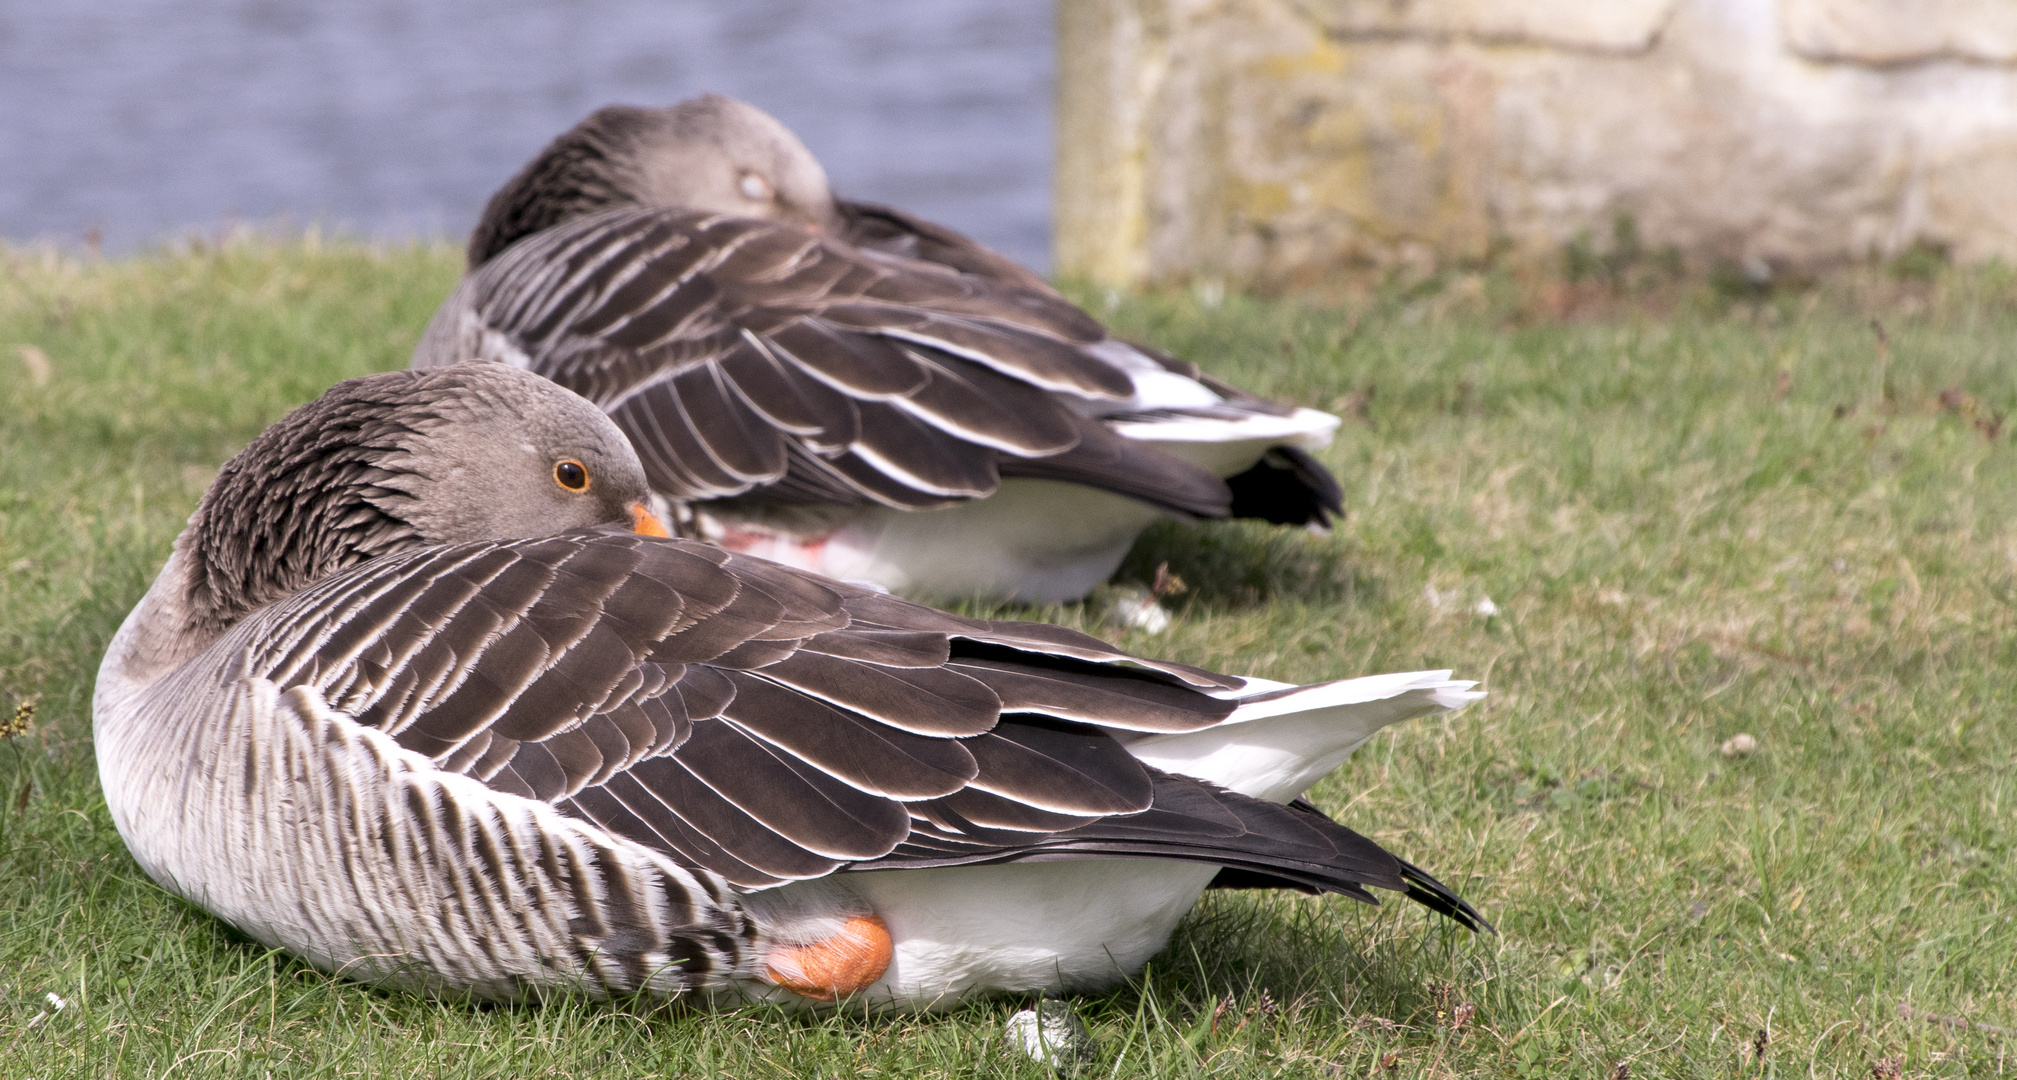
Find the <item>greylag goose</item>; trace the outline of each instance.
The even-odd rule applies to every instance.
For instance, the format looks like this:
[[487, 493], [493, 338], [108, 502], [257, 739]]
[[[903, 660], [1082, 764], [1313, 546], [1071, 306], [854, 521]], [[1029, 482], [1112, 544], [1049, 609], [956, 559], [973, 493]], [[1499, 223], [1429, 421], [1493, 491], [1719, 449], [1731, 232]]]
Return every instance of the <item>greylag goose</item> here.
[[1342, 505], [1337, 481], [1307, 452], [1326, 444], [1339, 421], [1325, 412], [1274, 405], [1211, 379], [1180, 359], [1119, 340], [1025, 269], [954, 232], [887, 207], [834, 201], [820, 165], [794, 135], [761, 109], [711, 95], [662, 109], [603, 108], [557, 139], [491, 198], [468, 246], [469, 275], [434, 317], [412, 358], [417, 369], [482, 357], [530, 369], [584, 395], [607, 411], [636, 445], [655, 491], [676, 509], [699, 514], [694, 532], [735, 550], [920, 596], [990, 596], [1040, 603], [1078, 598], [1111, 574], [1141, 530], [1158, 518], [1252, 517], [1285, 524], [1325, 525]]
[[473, 363], [351, 379], [280, 420], [221, 469], [154, 583], [111, 641], [94, 692], [94, 732], [103, 789], [119, 833], [151, 878], [261, 942], [362, 981], [494, 998], [694, 992], [810, 1004], [852, 994], [882, 1007], [932, 1008], [984, 990], [1095, 989], [1139, 970], [1208, 885], [1292, 888], [1374, 901], [1367, 887], [1398, 891], [1472, 929], [1485, 925], [1472, 907], [1434, 879], [1298, 797], [1381, 727], [1481, 696], [1443, 671], [1384, 675], [1299, 688], [1140, 658], [1059, 626], [972, 620], [691, 540], [668, 538], [645, 504], [648, 481], [624, 435], [590, 402], [505, 364]]

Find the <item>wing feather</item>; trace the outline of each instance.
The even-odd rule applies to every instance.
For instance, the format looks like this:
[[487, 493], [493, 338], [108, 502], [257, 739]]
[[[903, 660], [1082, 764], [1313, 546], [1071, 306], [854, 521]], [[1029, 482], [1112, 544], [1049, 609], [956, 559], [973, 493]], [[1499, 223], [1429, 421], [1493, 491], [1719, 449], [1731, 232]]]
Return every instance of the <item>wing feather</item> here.
[[965, 787], [979, 772], [973, 754], [958, 740], [925, 737], [891, 727], [750, 674], [738, 673], [730, 677], [738, 686], [736, 702], [726, 717], [744, 730], [858, 788], [891, 799], [908, 801], [948, 795]]
[[588, 266], [569, 283], [579, 297], [565, 322], [549, 316], [531, 336], [536, 340], [562, 334], [601, 339], [620, 349], [646, 350], [708, 306], [710, 288], [694, 284], [708, 279], [693, 273], [697, 263], [707, 259], [709, 252], [671, 222], [652, 222], [644, 232], [625, 235], [622, 241], [600, 253], [602, 261]]
[[927, 350], [906, 350], [930, 375], [929, 381], [908, 395], [893, 399], [891, 404], [959, 438], [1017, 456], [1040, 457], [1067, 451], [1079, 442], [1081, 426], [1076, 417], [1058, 398], [1026, 383], [1002, 375], [986, 367], [947, 356], [930, 356]]
[[902, 510], [930, 509], [956, 504], [966, 496], [923, 490], [907, 482], [902, 470], [886, 469], [851, 451], [828, 458], [802, 458], [813, 483], [821, 487], [834, 486], [854, 497], [835, 500], [840, 506], [858, 503], [864, 498], [875, 503]]
[[1195, 690], [1124, 669], [1098, 668], [1080, 661], [1010, 654], [1012, 658], [968, 656], [949, 662], [949, 668], [982, 681], [1001, 698], [1003, 711], [1033, 712], [1115, 728], [1153, 732], [1194, 731], [1215, 725], [1231, 715], [1237, 703], [1199, 695]]
[[738, 483], [770, 481], [781, 475], [787, 466], [782, 433], [746, 405], [717, 367], [711, 365], [682, 372], [661, 386], [677, 400], [678, 408], [693, 430], [698, 443], [714, 463]]
[[[682, 785], [677, 806], [690, 821], [689, 806], [707, 807], [725, 827], [706, 831], [732, 853], [764, 869], [787, 876], [783, 870], [759, 860], [788, 846], [832, 859], [848, 861], [877, 857], [892, 850], [908, 831], [908, 815], [900, 803], [862, 791], [733, 725], [716, 719], [698, 724], [681, 754], [658, 760], [673, 764], [707, 789], [707, 793]], [[638, 770], [632, 770], [647, 786], [656, 788], [655, 781]], [[748, 827], [729, 813], [730, 808], [760, 829]]]
[[[990, 848], [1026, 845], [1037, 837], [1078, 828], [1097, 819], [1090, 816], [1068, 814], [1045, 810], [973, 787], [959, 793], [919, 805], [920, 812], [943, 815], [951, 827], [942, 832], [942, 838], [953, 842], [957, 851], [970, 852], [976, 844]], [[987, 833], [1010, 834], [992, 836]]]
[[1001, 476], [1060, 481], [1112, 492], [1184, 518], [1224, 518], [1231, 513], [1233, 495], [1226, 483], [1208, 469], [1147, 444], [1117, 435], [1097, 419], [1079, 418], [1079, 439], [1071, 448], [1049, 456], [1008, 458], [1001, 461]]
[[[717, 798], [669, 757], [648, 761], [597, 789], [586, 790], [562, 806], [627, 838], [672, 853], [688, 864], [709, 869], [736, 885], [759, 888], [792, 879], [819, 876], [837, 869], [841, 861], [822, 858], [785, 843]], [[752, 850], [753, 844], [732, 839], [739, 833], [767, 836], [774, 844], [765, 850]], [[729, 842], [768, 868], [762, 869], [727, 849]]]
[[993, 730], [964, 741], [979, 767], [971, 787], [1049, 813], [1082, 817], [1137, 814], [1151, 806], [1151, 786], [1146, 768], [1110, 735], [1098, 728], [1020, 715], [997, 725]]
[[914, 393], [929, 381], [929, 371], [898, 346], [875, 335], [842, 330], [821, 319], [798, 318], [763, 336], [775, 355], [789, 361], [833, 388], [861, 400], [880, 400]]
[[564, 777], [563, 795], [582, 789], [594, 775], [602, 770], [605, 760], [601, 749], [583, 725], [550, 735], [539, 742], [549, 750], [560, 766]]
[[944, 665], [950, 659], [950, 638], [942, 633], [924, 631], [882, 630], [851, 626], [845, 631], [832, 631], [807, 639], [804, 645], [806, 651], [834, 657], [876, 664], [886, 667], [933, 668]]
[[681, 704], [683, 715], [693, 721], [713, 718], [721, 715], [733, 701], [736, 693], [735, 685], [724, 672], [702, 665], [686, 665], [683, 675], [668, 689], [667, 696], [677, 695]]
[[904, 486], [932, 495], [956, 498], [978, 498], [992, 493], [999, 484], [995, 449], [956, 438], [914, 413], [879, 401], [859, 404], [862, 425], [857, 441], [850, 446], [853, 455]]
[[704, 447], [674, 389], [661, 384], [626, 399], [608, 414], [634, 443], [653, 489], [692, 499], [732, 496], [748, 489], [750, 483], [725, 469]]
[[977, 735], [993, 730], [1001, 712], [1001, 699], [984, 682], [948, 668], [891, 668], [802, 650], [787, 659], [765, 666], [758, 673], [763, 679], [827, 701], [889, 727], [921, 735], [948, 738]]
[[859, 418], [851, 399], [821, 381], [789, 369], [762, 346], [745, 341], [722, 357], [717, 366], [741, 398], [783, 434], [800, 438], [806, 446], [823, 451], [838, 450], [855, 440], [859, 430]]
[[555, 802], [564, 797], [568, 787], [566, 771], [554, 751], [543, 742], [519, 743], [506, 769], [531, 796], [545, 802]]

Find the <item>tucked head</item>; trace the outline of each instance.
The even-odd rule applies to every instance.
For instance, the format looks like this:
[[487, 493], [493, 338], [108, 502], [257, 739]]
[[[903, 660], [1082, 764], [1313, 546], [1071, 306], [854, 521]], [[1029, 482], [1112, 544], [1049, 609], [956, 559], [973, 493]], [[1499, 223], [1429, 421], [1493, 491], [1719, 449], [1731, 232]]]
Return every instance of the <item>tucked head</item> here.
[[647, 510], [649, 491], [641, 466], [626, 439], [597, 407], [549, 381], [503, 364], [472, 362], [422, 371], [400, 371], [348, 380], [275, 423], [221, 469], [177, 545], [193, 562], [191, 610], [214, 629], [327, 574], [373, 557], [417, 546], [485, 539], [532, 537], [614, 522], [662, 536], [666, 530]]
[[825, 172], [804, 144], [774, 117], [750, 104], [712, 93], [658, 109], [614, 105], [599, 110], [556, 139], [491, 198], [470, 240], [469, 265], [477, 267], [518, 239], [583, 214], [621, 206], [682, 207], [824, 227], [832, 226], [836, 212]]

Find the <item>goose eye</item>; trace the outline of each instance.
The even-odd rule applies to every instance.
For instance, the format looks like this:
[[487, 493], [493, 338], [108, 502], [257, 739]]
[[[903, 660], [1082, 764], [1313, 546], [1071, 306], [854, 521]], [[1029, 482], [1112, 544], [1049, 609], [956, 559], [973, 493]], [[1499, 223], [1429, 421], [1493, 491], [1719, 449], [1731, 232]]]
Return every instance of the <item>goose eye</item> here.
[[770, 201], [772, 197], [772, 186], [761, 176], [753, 172], [743, 172], [738, 181], [738, 187], [742, 195], [751, 201], [764, 202]]
[[557, 463], [554, 468], [554, 478], [558, 484], [569, 491], [578, 492], [586, 491], [591, 483], [586, 469], [578, 460], [566, 459]]

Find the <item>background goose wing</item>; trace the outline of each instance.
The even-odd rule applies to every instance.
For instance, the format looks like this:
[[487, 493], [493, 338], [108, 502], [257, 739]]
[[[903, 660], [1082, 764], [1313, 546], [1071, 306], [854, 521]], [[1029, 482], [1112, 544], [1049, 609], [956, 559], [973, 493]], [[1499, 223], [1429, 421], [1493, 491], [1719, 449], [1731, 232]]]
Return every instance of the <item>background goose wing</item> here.
[[836, 200], [843, 236], [851, 245], [936, 264], [1007, 287], [1054, 295], [1056, 291], [1038, 274], [957, 231], [885, 205], [851, 200]]
[[1212, 694], [1242, 683], [1181, 665], [1141, 660], [1059, 626], [969, 620], [699, 544], [597, 530], [542, 539], [455, 545], [388, 557], [339, 573], [248, 619], [227, 640], [248, 674], [317, 691], [332, 707], [450, 770], [557, 808], [749, 888], [849, 869], [1070, 857], [1162, 857], [1233, 865], [1347, 893], [1364, 884], [1406, 890], [1403, 864], [1355, 834], [1315, 836], [1302, 816], [1146, 768], [1110, 731], [1183, 732], [1220, 724], [1237, 703]]
[[[1128, 374], [1084, 347], [1103, 339], [1100, 325], [1054, 294], [1002, 287], [919, 262], [850, 248], [792, 225], [688, 211], [628, 209], [583, 217], [523, 240], [482, 266], [439, 314], [415, 355], [416, 367], [485, 355], [522, 364], [591, 399], [612, 415], [636, 446], [655, 488], [676, 499], [929, 508], [993, 493], [1001, 476], [1000, 461], [1070, 457], [1105, 429], [1070, 402], [1121, 401], [1135, 392]], [[1215, 475], [1145, 445], [1102, 453], [1097, 485], [1180, 514], [1224, 517], [1232, 497]]]

